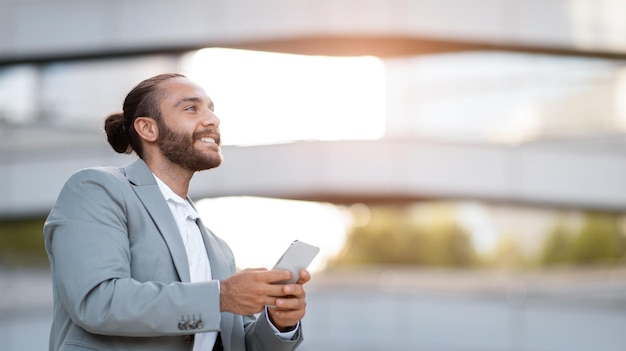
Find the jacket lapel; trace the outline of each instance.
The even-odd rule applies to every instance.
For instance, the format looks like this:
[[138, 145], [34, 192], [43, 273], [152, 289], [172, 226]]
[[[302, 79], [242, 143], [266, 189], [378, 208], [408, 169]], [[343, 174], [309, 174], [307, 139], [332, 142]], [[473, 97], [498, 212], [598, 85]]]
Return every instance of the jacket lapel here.
[[224, 255], [219, 244], [212, 233], [209, 233], [208, 229], [204, 225], [201, 219], [199, 217], [196, 221], [201, 232], [211, 267], [212, 276], [214, 280], [222, 280], [227, 278], [231, 275], [230, 268], [230, 264], [228, 260]]
[[186, 252], [177, 225], [152, 173], [143, 160], [139, 159], [125, 168], [127, 178], [133, 186], [135, 192], [143, 204], [155, 224], [158, 228], [169, 249], [173, 261], [179, 276], [180, 282], [190, 282], [190, 275]]
[[[211, 266], [212, 280], [223, 280], [228, 278], [231, 274], [230, 263], [224, 254], [214, 235], [205, 227], [200, 218], [196, 221], [201, 231]], [[236, 349], [232, 347], [232, 336], [234, 319], [232, 313], [221, 313], [220, 329], [222, 340], [226, 349]], [[192, 205], [194, 204], [188, 199]]]

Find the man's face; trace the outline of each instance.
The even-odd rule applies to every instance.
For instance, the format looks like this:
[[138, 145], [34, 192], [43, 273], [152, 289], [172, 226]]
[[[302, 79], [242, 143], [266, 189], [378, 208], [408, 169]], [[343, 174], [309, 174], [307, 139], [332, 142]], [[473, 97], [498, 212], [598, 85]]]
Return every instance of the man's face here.
[[217, 167], [223, 162], [220, 148], [221, 142], [219, 128], [219, 120], [213, 111], [213, 103], [204, 90], [196, 84], [185, 78], [174, 78], [161, 83], [159, 87], [165, 93], [160, 102], [161, 120], [158, 121], [159, 135], [157, 142], [163, 155], [171, 162], [191, 171], [198, 171]]

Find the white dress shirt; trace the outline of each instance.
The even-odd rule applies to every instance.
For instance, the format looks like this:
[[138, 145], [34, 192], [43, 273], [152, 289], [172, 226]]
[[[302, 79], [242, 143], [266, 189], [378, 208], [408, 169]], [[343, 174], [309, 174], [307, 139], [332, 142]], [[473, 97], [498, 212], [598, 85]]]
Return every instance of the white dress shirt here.
[[[202, 235], [196, 221], [199, 217], [197, 211], [192, 207], [190, 203], [175, 193], [163, 182], [159, 178], [155, 176], [158, 185], [173, 215], [182, 238], [187, 256], [191, 282], [199, 282], [212, 280], [210, 264]], [[217, 332], [207, 332], [205, 333], [196, 333], [194, 342], [193, 351], [211, 351], [217, 337]]]

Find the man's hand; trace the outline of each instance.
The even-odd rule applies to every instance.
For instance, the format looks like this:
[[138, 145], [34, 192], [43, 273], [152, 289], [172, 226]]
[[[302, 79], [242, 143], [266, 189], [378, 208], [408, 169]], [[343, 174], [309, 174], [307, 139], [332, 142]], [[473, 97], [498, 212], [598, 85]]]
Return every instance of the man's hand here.
[[259, 313], [267, 306], [277, 306], [269, 309], [269, 317], [279, 330], [287, 330], [294, 326], [304, 317], [306, 304], [303, 285], [311, 279], [308, 271], [304, 270], [300, 272], [300, 278], [296, 284], [272, 284], [274, 283], [291, 279], [291, 272], [287, 270], [269, 270], [262, 268], [256, 269], [246, 269], [237, 273], [225, 280], [220, 282], [220, 305], [221, 311], [244, 315]]
[[300, 278], [296, 284], [289, 284], [279, 285], [282, 289], [282, 296], [278, 297], [273, 305], [276, 306], [268, 309], [270, 319], [277, 328], [281, 331], [286, 331], [290, 330], [304, 317], [306, 307], [305, 292], [303, 286], [311, 279], [309, 272], [303, 269], [300, 273]]
[[255, 269], [246, 269], [237, 273], [225, 280], [220, 282], [220, 307], [222, 312], [230, 312], [242, 315], [247, 315], [261, 312], [266, 305], [275, 305], [278, 296], [285, 296], [283, 285], [273, 284], [272, 283], [290, 279], [292, 272], [285, 270], [274, 270], [270, 271], [264, 268], [259, 268]]

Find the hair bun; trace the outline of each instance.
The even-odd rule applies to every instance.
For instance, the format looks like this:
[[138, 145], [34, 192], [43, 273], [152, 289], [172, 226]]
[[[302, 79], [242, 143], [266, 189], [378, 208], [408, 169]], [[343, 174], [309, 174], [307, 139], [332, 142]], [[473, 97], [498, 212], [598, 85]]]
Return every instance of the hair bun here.
[[127, 132], [124, 123], [124, 117], [122, 113], [115, 113], [108, 116], [105, 120], [104, 128], [107, 135], [107, 139], [109, 143], [114, 150], [119, 153], [128, 153], [132, 152]]

